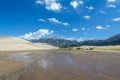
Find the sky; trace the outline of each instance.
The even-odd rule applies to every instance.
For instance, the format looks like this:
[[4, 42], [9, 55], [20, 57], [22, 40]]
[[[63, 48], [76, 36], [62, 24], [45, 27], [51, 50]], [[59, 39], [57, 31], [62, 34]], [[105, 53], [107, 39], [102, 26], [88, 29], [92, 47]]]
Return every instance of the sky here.
[[80, 41], [82, 40], [101, 39], [105, 39], [113, 35], [120, 33], [120, 0], [0, 0], [0, 36], [15, 36], [26, 39], [38, 39], [42, 37], [49, 36], [57, 36], [71, 40], [76, 40]]

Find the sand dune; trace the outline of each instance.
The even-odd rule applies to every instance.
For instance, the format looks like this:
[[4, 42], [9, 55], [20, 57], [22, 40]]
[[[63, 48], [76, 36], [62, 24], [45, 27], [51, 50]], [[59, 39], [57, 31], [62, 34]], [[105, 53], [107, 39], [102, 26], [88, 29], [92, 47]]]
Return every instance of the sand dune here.
[[8, 51], [21, 50], [39, 50], [50, 49], [54, 49], [56, 48], [52, 46], [47, 44], [41, 43], [32, 43], [28, 41], [21, 39], [20, 39], [16, 37], [8, 37], [4, 36], [6, 37], [0, 37], [0, 51]]

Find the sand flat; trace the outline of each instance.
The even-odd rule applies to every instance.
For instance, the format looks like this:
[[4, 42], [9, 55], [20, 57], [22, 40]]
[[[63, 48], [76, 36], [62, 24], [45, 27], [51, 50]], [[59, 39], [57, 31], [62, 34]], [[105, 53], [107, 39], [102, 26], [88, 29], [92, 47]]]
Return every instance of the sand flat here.
[[0, 76], [1, 76], [12, 73], [17, 71], [21, 68], [27, 64], [28, 63], [18, 61], [5, 59], [3, 60], [0, 59]]
[[[119, 80], [120, 78], [120, 63], [119, 65], [120, 59], [120, 53], [114, 54], [116, 53], [111, 52], [85, 51], [72, 51], [54, 50], [44, 50], [42, 51], [16, 52], [9, 55], [10, 54], [6, 53], [7, 57], [7, 58], [12, 55], [15, 55], [15, 57], [10, 60], [5, 58], [5, 56], [2, 56], [2, 54], [0, 54], [2, 57], [1, 58], [2, 61], [0, 63], [2, 65], [8, 65], [8, 63], [14, 64], [12, 66], [3, 68], [5, 73], [4, 74], [10, 73], [8, 74], [14, 73], [12, 76], [8, 77], [6, 76], [5, 75], [4, 80], [41, 80], [39, 79], [44, 80]], [[25, 67], [24, 69], [21, 69], [20, 68], [23, 68], [24, 65], [23, 63], [25, 62], [27, 61], [30, 62], [26, 65], [25, 63]], [[17, 69], [13, 67], [14, 66], [18, 66], [18, 68]], [[17, 71], [19, 73], [15, 74], [14, 71], [16, 72]], [[19, 65], [18, 63], [22, 64], [23, 66]], [[1, 78], [0, 76], [0, 80], [3, 80]], [[23, 56], [23, 58], [19, 57], [22, 56]], [[19, 69], [21, 70], [19, 72]], [[4, 59], [6, 60], [3, 60]]]
[[11, 51], [12, 52], [6, 51], [3, 52], [0, 52], [0, 80], [16, 80], [18, 76], [19, 76], [21, 72], [20, 73], [20, 69], [27, 65], [27, 63], [22, 61], [18, 61], [13, 59], [10, 59], [10, 54], [14, 53]]

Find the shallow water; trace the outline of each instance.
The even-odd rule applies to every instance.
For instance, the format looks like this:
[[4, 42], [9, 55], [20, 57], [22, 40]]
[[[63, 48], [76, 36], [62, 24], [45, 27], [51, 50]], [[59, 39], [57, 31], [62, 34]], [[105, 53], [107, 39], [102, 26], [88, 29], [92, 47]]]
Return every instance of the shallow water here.
[[112, 53], [94, 52], [85, 52], [85, 53], [81, 55], [82, 54], [71, 54], [66, 51], [42, 51], [40, 52], [36, 52], [20, 53], [16, 53], [11, 55], [11, 58], [17, 60], [28, 62], [29, 64], [25, 67], [21, 69], [22, 74], [16, 79], [18, 80], [120, 80], [120, 54], [118, 53]]

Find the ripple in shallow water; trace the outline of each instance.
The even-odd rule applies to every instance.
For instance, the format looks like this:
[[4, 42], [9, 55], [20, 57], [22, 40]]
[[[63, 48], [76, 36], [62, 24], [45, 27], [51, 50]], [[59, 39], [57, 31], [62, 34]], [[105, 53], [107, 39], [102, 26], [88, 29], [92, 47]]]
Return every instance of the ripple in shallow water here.
[[11, 54], [10, 57], [10, 59], [14, 59], [20, 61], [22, 61], [30, 63], [34, 61], [34, 60], [29, 57], [28, 55], [32, 53], [14, 53], [16, 54]]

